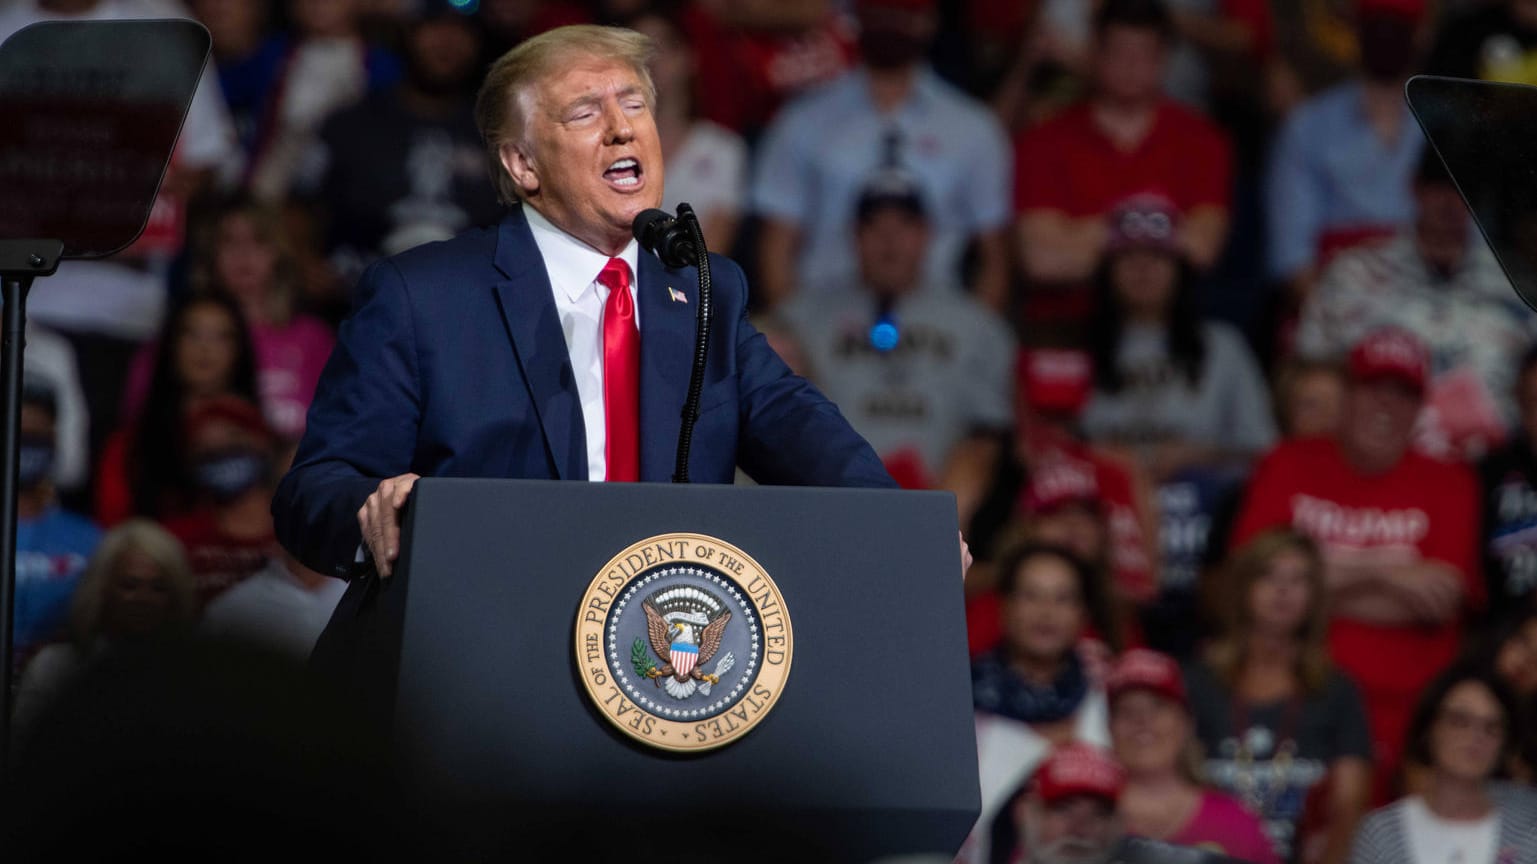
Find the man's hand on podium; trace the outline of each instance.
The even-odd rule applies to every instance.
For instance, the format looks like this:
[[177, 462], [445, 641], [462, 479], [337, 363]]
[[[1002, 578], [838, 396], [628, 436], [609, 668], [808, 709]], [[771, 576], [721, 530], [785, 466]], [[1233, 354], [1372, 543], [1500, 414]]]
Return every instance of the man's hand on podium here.
[[388, 578], [393, 572], [393, 563], [399, 554], [400, 528], [400, 511], [419, 476], [413, 472], [382, 480], [375, 492], [367, 498], [357, 514], [362, 536], [380, 578]]
[[961, 567], [964, 582], [965, 576], [973, 562], [973, 557], [969, 549], [969, 544], [965, 541], [963, 533], [958, 532], [960, 547]]

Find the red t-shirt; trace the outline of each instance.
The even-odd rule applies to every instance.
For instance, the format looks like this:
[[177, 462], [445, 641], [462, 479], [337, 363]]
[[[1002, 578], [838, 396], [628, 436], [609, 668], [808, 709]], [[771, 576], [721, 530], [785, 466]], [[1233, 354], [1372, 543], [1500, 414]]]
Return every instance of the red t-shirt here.
[[239, 538], [228, 535], [220, 529], [211, 513], [205, 511], [166, 521], [165, 528], [183, 544], [197, 587], [199, 608], [205, 607], [210, 600], [229, 588], [260, 571], [278, 550], [275, 537]]
[[[1453, 566], [1463, 579], [1468, 606], [1481, 606], [1485, 589], [1478, 567], [1479, 500], [1475, 477], [1464, 465], [1441, 462], [1411, 451], [1392, 470], [1378, 476], [1362, 477], [1346, 463], [1334, 439], [1284, 441], [1257, 466], [1232, 538], [1236, 547], [1266, 528], [1287, 524], [1313, 538], [1330, 553], [1350, 555], [1351, 551], [1400, 556], [1405, 561], [1435, 560]], [[1374, 736], [1392, 758], [1399, 751], [1414, 701], [1433, 677], [1454, 659], [1460, 647], [1460, 624], [1384, 626], [1338, 617], [1331, 622], [1329, 638], [1332, 658], [1360, 684], [1368, 704]]]
[[684, 24], [696, 54], [696, 115], [739, 132], [748, 133], [766, 126], [782, 103], [811, 87], [832, 80], [853, 66], [857, 53], [856, 36], [845, 17], [830, 15], [821, 26], [794, 33], [753, 32], [730, 27], [696, 4], [686, 14]]
[[1132, 151], [1121, 151], [1094, 123], [1090, 103], [1082, 103], [1019, 135], [1015, 142], [1015, 212], [1053, 209], [1076, 219], [1107, 214], [1128, 196], [1148, 193], [1162, 196], [1187, 213], [1201, 206], [1229, 207], [1231, 178], [1231, 153], [1227, 138], [1215, 125], [1194, 111], [1165, 100], [1144, 140]]

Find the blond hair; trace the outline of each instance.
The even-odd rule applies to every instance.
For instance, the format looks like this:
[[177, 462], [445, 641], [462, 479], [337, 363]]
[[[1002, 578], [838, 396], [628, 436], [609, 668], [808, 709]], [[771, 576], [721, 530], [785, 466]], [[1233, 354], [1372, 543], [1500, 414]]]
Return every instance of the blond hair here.
[[171, 619], [182, 624], [190, 623], [197, 613], [195, 581], [181, 543], [161, 526], [147, 519], [131, 519], [105, 535], [88, 564], [72, 600], [70, 626], [72, 637], [79, 648], [88, 649], [100, 633], [107, 593], [120, 561], [127, 552], [136, 551], [148, 557], [166, 579], [171, 593]]
[[489, 171], [501, 203], [509, 205], [521, 200], [521, 190], [502, 164], [500, 154], [504, 144], [522, 144], [530, 109], [531, 91], [542, 81], [556, 74], [578, 57], [600, 58], [629, 65], [642, 82], [648, 104], [655, 106], [655, 89], [648, 67], [655, 53], [654, 40], [633, 30], [593, 25], [574, 25], [553, 29], [520, 43], [492, 64], [477, 95], [474, 117], [485, 145]]
[[218, 273], [217, 259], [224, 226], [235, 218], [245, 219], [250, 223], [259, 241], [271, 249], [274, 257], [272, 280], [263, 311], [271, 325], [282, 326], [290, 322], [294, 314], [300, 278], [300, 264], [281, 211], [274, 206], [242, 194], [220, 202], [216, 209], [192, 229], [192, 252], [189, 279], [193, 294], [199, 296], [228, 291]]
[[1205, 659], [1221, 681], [1231, 688], [1236, 686], [1246, 660], [1247, 636], [1253, 625], [1249, 598], [1254, 584], [1268, 572], [1276, 558], [1287, 553], [1301, 554], [1306, 561], [1309, 604], [1306, 617], [1296, 635], [1299, 645], [1296, 673], [1306, 692], [1320, 692], [1326, 684], [1332, 668], [1327, 643], [1328, 617], [1328, 599], [1321, 555], [1315, 543], [1307, 536], [1286, 527], [1261, 532], [1235, 552], [1221, 571], [1219, 580], [1206, 586], [1205, 597], [1210, 612], [1219, 624], [1219, 636], [1206, 648]]

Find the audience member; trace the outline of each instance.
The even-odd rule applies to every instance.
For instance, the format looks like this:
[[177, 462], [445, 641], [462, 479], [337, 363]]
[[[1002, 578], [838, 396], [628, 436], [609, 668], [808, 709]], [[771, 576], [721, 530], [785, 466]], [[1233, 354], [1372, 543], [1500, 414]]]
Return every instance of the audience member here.
[[271, 495], [276, 482], [274, 439], [254, 403], [231, 394], [203, 400], [187, 411], [185, 468], [196, 489], [195, 510], [166, 521], [166, 528], [183, 544], [197, 587], [200, 611], [211, 600], [264, 569], [278, 552], [271, 514]]
[[1501, 440], [1516, 416], [1512, 378], [1518, 359], [1537, 332], [1537, 319], [1511, 289], [1495, 258], [1478, 235], [1458, 192], [1437, 154], [1426, 151], [1413, 184], [1415, 219], [1389, 241], [1342, 253], [1330, 264], [1302, 308], [1296, 350], [1309, 356], [1342, 357], [1366, 332], [1391, 325], [1414, 333], [1430, 350], [1432, 378], [1426, 409], [1421, 418], [1420, 445], [1431, 452], [1476, 457]]
[[1364, 706], [1354, 682], [1334, 668], [1327, 651], [1328, 595], [1322, 558], [1312, 540], [1287, 528], [1261, 532], [1233, 555], [1210, 598], [1221, 624], [1202, 661], [1185, 669], [1196, 734], [1205, 751], [1207, 774], [1213, 784], [1236, 798], [1261, 818], [1278, 860], [1340, 864], [1347, 858], [1356, 826], [1369, 801], [1371, 782], [1371, 742]]
[[698, 53], [699, 73], [697, 83], [700, 115], [753, 140], [787, 101], [836, 79], [854, 65], [862, 39], [844, 10], [849, 4], [843, 0], [699, 0], [686, 6], [689, 38]]
[[1489, 618], [1496, 624], [1537, 600], [1537, 347], [1529, 348], [1517, 366], [1514, 388], [1520, 420], [1505, 445], [1488, 455], [1479, 466], [1482, 494], [1482, 532], [1483, 571], [1487, 582]]
[[67, 684], [101, 653], [117, 645], [170, 636], [190, 628], [197, 611], [194, 585], [180, 544], [160, 527], [146, 520], [135, 519], [122, 524], [103, 537], [71, 600], [69, 641], [45, 647], [26, 666], [16, 694], [14, 713], [16, 735], [23, 737], [31, 731], [32, 723]]
[[875, 176], [859, 195], [854, 214], [857, 275], [844, 289], [800, 295], [782, 308], [817, 376], [815, 381], [889, 466], [907, 465], [904, 474], [919, 487], [930, 487], [942, 477], [957, 448], [969, 446], [978, 434], [999, 432], [1010, 427], [1014, 339], [1005, 322], [972, 298], [930, 290], [923, 262], [935, 229], [915, 178], [893, 167]]
[[[968, 535], [982, 562], [1023, 524], [1027, 527], [1042, 514], [1031, 506], [1030, 488], [1037, 473], [1063, 471], [1063, 477], [1042, 477], [1040, 502], [1058, 499], [1051, 488], [1085, 470], [1092, 473], [1095, 486], [1108, 533], [1110, 578], [1117, 604], [1147, 601], [1155, 591], [1153, 563], [1158, 532], [1149, 483], [1135, 464], [1085, 444], [1077, 434], [1077, 418], [1091, 391], [1090, 361], [1083, 352], [1033, 348], [1019, 353], [1016, 376], [1015, 425], [1012, 435], [977, 439], [975, 446], [961, 449], [948, 467], [942, 486], [956, 494], [962, 525], [970, 527]], [[968, 590], [988, 588], [984, 566], [975, 582], [968, 580]]]
[[36, 322], [28, 321], [25, 333], [25, 376], [50, 390], [54, 394], [57, 447], [50, 477], [58, 490], [69, 492], [83, 491], [88, 484], [91, 465], [91, 417], [73, 349], [64, 337]]
[[374, 259], [497, 221], [501, 213], [492, 186], [486, 182], [484, 147], [473, 118], [473, 96], [481, 68], [481, 36], [471, 20], [444, 0], [433, 0], [426, 13], [410, 26], [404, 39], [405, 77], [397, 85], [378, 88], [320, 122], [294, 186], [297, 196], [314, 199], [324, 213], [326, 246], [333, 266], [349, 285]]
[[[192, 263], [191, 283], [195, 293], [224, 293], [238, 301], [249, 329], [255, 357], [260, 404], [270, 426], [283, 440], [296, 441], [303, 432], [305, 415], [335, 338], [324, 322], [298, 311], [299, 265], [278, 212], [247, 198], [236, 198], [211, 216]], [[147, 386], [149, 366], [146, 362], [144, 379]]]
[[988, 827], [1009, 797], [1056, 745], [1078, 740], [1106, 745], [1104, 696], [1079, 649], [1091, 627], [1102, 636], [1115, 632], [1102, 584], [1096, 574], [1070, 553], [1054, 546], [1023, 546], [1002, 562], [998, 592], [1003, 601], [1000, 615], [1004, 636], [1002, 646], [976, 659], [972, 671], [982, 803], [981, 816], [962, 856], [972, 861], [988, 861]]
[[969, 243], [974, 248], [976, 267], [969, 285], [979, 299], [998, 309], [1004, 304], [1007, 280], [1004, 229], [1008, 219], [1007, 191], [1010, 169], [1007, 141], [997, 121], [979, 104], [939, 79], [922, 58], [936, 26], [935, 0], [858, 0], [864, 63], [853, 72], [787, 106], [764, 136], [752, 189], [752, 206], [763, 218], [758, 254], [761, 273], [755, 289], [772, 305], [798, 292], [825, 291], [847, 283], [856, 265], [851, 256], [856, 204], [860, 191], [876, 172], [898, 164], [916, 177], [933, 230], [926, 261], [927, 284], [941, 289], [961, 285], [961, 263]]
[[696, 95], [699, 56], [689, 41], [680, 17], [649, 10], [630, 21], [628, 25], [654, 39], [658, 50], [649, 68], [658, 94], [655, 119], [663, 151], [666, 181], [662, 206], [669, 212], [676, 212], [678, 204], [688, 202], [698, 216], [708, 247], [729, 254], [735, 245], [737, 230], [744, 209], [747, 181], [747, 145], [739, 134], [699, 115]]
[[1537, 791], [1498, 783], [1515, 751], [1517, 714], [1513, 698], [1504, 684], [1480, 671], [1455, 667], [1434, 679], [1419, 701], [1409, 733], [1408, 756], [1429, 771], [1424, 788], [1370, 814], [1361, 825], [1350, 860], [1354, 864], [1416, 864], [1454, 861], [1463, 864], [1498, 864], [1537, 859]]
[[1256, 864], [1275, 864], [1279, 861], [1255, 816], [1234, 798], [1202, 786], [1199, 771], [1200, 755], [1190, 705], [1178, 665], [1170, 657], [1145, 649], [1132, 649], [1116, 662], [1106, 681], [1112, 743], [1115, 755], [1126, 771], [1127, 780], [1118, 808], [1127, 833], [1179, 845], [1208, 849]]
[[1202, 322], [1197, 309], [1193, 271], [1180, 243], [1179, 215], [1166, 200], [1140, 197], [1118, 207], [1112, 215], [1104, 261], [1100, 268], [1097, 309], [1091, 340], [1096, 389], [1081, 418], [1084, 431], [1092, 442], [1129, 449], [1156, 484], [1188, 474], [1246, 468], [1252, 458], [1272, 446], [1276, 435], [1263, 378], [1238, 330], [1222, 322]]
[[1091, 744], [1072, 744], [1059, 748], [1043, 762], [1003, 817], [1005, 831], [995, 832], [995, 839], [1014, 842], [997, 844], [1009, 857], [1004, 857], [996, 848], [991, 861], [1030, 864], [1103, 864], [1110, 861], [1124, 834], [1116, 807], [1125, 784], [1125, 772], [1106, 752]]
[[1537, 84], [1537, 4], [1527, 0], [1497, 0], [1493, 2], [1452, 6], [1440, 29], [1425, 66], [1426, 73], [1445, 76], [1532, 85]]
[[306, 660], [346, 589], [346, 583], [308, 569], [290, 556], [283, 554], [272, 558], [264, 568], [212, 600], [203, 612], [201, 631], [209, 637], [230, 640], [268, 649], [301, 662]]
[[1341, 361], [1292, 357], [1284, 361], [1275, 375], [1274, 394], [1276, 420], [1281, 435], [1288, 439], [1325, 437], [1334, 438], [1339, 432], [1347, 385], [1345, 372]]
[[274, 3], [269, 0], [190, 0], [187, 4], [194, 16], [207, 28], [212, 39], [212, 58], [237, 140], [242, 151], [241, 165], [236, 166], [242, 175], [245, 169], [245, 158], [255, 147], [258, 127], [261, 123], [268, 87], [284, 61], [285, 45], [283, 41], [269, 38]]
[[98, 466], [96, 517], [104, 525], [111, 526], [133, 515], [161, 519], [187, 512], [197, 499], [192, 479], [184, 467], [187, 444], [184, 421], [190, 410], [205, 399], [230, 394], [256, 401], [255, 360], [249, 332], [236, 301], [219, 293], [187, 299], [171, 311], [156, 348], [154, 368], [142, 410], [110, 438]]
[[1266, 179], [1269, 266], [1272, 277], [1286, 285], [1289, 303], [1306, 300], [1318, 276], [1334, 253], [1358, 244], [1387, 237], [1413, 216], [1409, 184], [1424, 147], [1424, 138], [1415, 125], [1403, 95], [1403, 83], [1414, 67], [1416, 19], [1394, 0], [1368, 0], [1360, 5], [1357, 17], [1361, 73], [1307, 100], [1292, 111], [1277, 134]]
[[[369, 44], [361, 33], [357, 0], [288, 0], [287, 8], [292, 24], [292, 35], [283, 32], [273, 37], [281, 46], [281, 61], [270, 70], [272, 76], [263, 87], [261, 122], [256, 131], [246, 180], [252, 192], [262, 199], [275, 202], [286, 198], [323, 122], [332, 113], [358, 101], [365, 95], [391, 87], [401, 76], [400, 61], [382, 47]], [[366, 155], [368, 147], [352, 152], [353, 157]], [[370, 148], [387, 139], [370, 139]]]
[[1308, 98], [1341, 83], [1357, 73], [1360, 64], [1355, 22], [1356, 4], [1333, 0], [1273, 0], [1270, 5], [1274, 26], [1275, 55], [1265, 71], [1267, 108], [1274, 117], [1283, 118]]
[[1020, 260], [1033, 293], [1027, 297], [1026, 312], [1080, 320], [1089, 312], [1085, 286], [1102, 257], [1110, 236], [1108, 215], [1118, 203], [1138, 194], [1157, 194], [1171, 201], [1187, 218], [1177, 241], [1198, 271], [1212, 267], [1225, 242], [1229, 220], [1231, 155], [1225, 136], [1206, 119], [1169, 99], [1163, 87], [1174, 23], [1162, 0], [1105, 0], [1095, 17], [1094, 88], [1088, 100], [1016, 138], [1014, 199]]
[[1518, 702], [1516, 729], [1518, 764], [1511, 767], [1511, 775], [1528, 784], [1537, 783], [1537, 605], [1529, 602], [1522, 605], [1518, 613], [1509, 615], [1489, 630], [1489, 634], [1470, 653], [1473, 661], [1488, 670], [1507, 685]]
[[16, 508], [17, 520], [13, 638], [13, 662], [18, 668], [39, 647], [62, 636], [72, 598], [89, 558], [100, 539], [100, 531], [91, 521], [60, 508], [53, 478], [59, 449], [58, 398], [51, 387], [33, 378], [24, 388], [21, 403]]
[[1471, 471], [1462, 466], [1438, 462], [1411, 450], [1412, 422], [1419, 410], [1428, 375], [1428, 361], [1418, 340], [1403, 331], [1387, 330], [1370, 333], [1351, 353], [1351, 377], [1341, 432], [1336, 439], [1286, 440], [1257, 466], [1232, 538], [1238, 547], [1265, 528], [1288, 525], [1316, 541], [1322, 549], [1331, 610], [1330, 645], [1332, 658], [1362, 687], [1373, 737], [1379, 801], [1397, 766], [1414, 700], [1431, 678], [1457, 655], [1463, 610], [1482, 606], [1485, 586], [1477, 571], [1477, 492]]

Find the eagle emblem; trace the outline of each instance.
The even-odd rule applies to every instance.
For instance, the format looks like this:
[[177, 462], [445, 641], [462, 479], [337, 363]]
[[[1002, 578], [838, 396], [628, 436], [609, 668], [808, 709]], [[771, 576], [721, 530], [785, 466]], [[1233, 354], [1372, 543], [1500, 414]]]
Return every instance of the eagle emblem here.
[[637, 637], [630, 653], [635, 672], [649, 679], [675, 699], [686, 699], [697, 691], [708, 697], [712, 687], [734, 664], [734, 656], [728, 651], [715, 665], [713, 671], [706, 672], [705, 668], [714, 658], [719, 649], [732, 614], [718, 599], [697, 588], [683, 587], [663, 591], [641, 602], [646, 616], [648, 644]]

